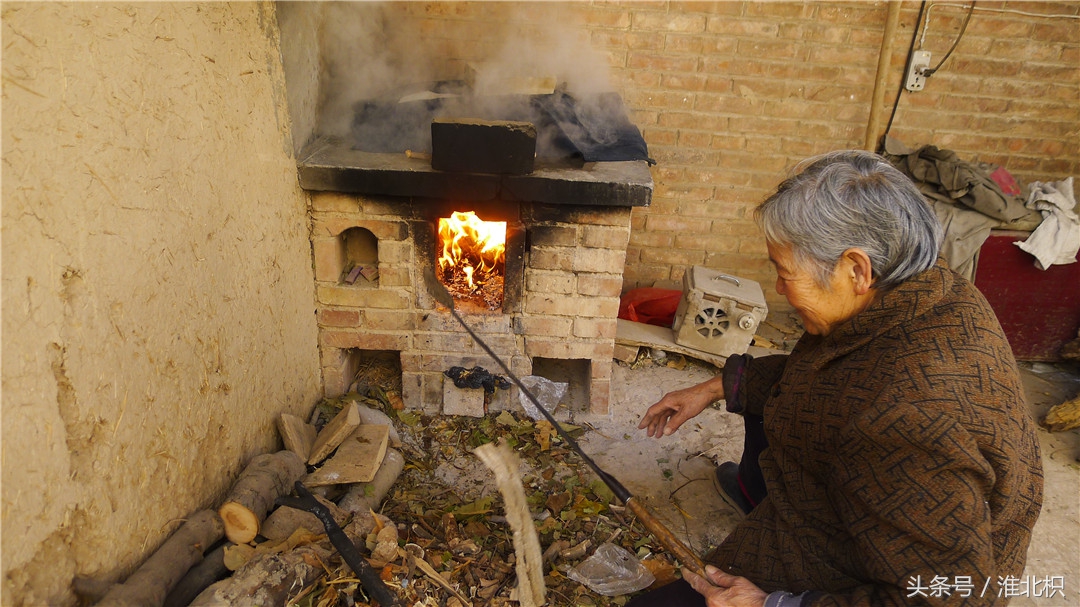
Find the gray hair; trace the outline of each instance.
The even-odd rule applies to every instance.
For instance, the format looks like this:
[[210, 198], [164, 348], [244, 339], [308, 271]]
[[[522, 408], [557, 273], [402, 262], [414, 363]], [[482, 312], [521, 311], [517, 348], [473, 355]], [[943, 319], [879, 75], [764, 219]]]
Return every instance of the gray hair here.
[[880, 156], [865, 151], [852, 150], [833, 152], [808, 159], [797, 166], [792, 175], [779, 185], [776, 192], [755, 209], [754, 215], [768, 242], [791, 247], [794, 261], [811, 272], [819, 286], [827, 289], [832, 272], [844, 251], [851, 248], [863, 249], [870, 258], [875, 289], [888, 289], [933, 266], [938, 256], [943, 230], [931, 207], [910, 179]]

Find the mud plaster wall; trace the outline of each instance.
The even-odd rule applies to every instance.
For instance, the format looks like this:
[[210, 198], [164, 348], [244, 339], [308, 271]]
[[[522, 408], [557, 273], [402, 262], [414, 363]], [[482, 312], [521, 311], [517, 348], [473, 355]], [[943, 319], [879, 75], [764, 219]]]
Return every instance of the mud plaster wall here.
[[290, 139], [273, 3], [4, 4], [2, 10], [3, 211], [2, 222], [3, 335], [2, 504], [3, 604], [71, 604], [70, 582], [74, 574], [113, 579], [127, 574], [193, 510], [214, 506], [250, 457], [278, 447], [274, 421], [280, 412], [308, 412], [320, 393], [306, 196], [298, 187]]

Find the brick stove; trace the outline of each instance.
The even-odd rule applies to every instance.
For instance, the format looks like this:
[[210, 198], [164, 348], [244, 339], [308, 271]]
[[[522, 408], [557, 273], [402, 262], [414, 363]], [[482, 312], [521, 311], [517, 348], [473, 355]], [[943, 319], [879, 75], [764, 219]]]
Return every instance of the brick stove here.
[[[420, 272], [436, 263], [436, 222], [454, 211], [473, 211], [485, 221], [506, 221], [505, 292], [501, 310], [458, 310], [465, 320], [520, 377], [534, 375], [569, 383], [568, 412], [608, 413], [615, 334], [632, 207], [649, 205], [653, 185], [646, 161], [540, 164], [528, 175], [451, 173], [433, 170], [428, 159], [414, 155], [358, 151], [339, 141], [324, 139], [309, 147], [300, 163], [300, 184], [312, 193], [312, 237], [323, 380], [327, 397], [347, 392], [356, 370], [369, 359], [399, 362], [405, 408], [432, 413], [481, 415], [487, 411], [519, 408], [516, 386], [483, 398], [481, 390], [458, 389], [443, 373], [452, 367], [481, 367], [497, 374], [501, 370], [426, 290]], [[359, 277], [349, 285], [348, 268], [363, 265], [372, 279]]]

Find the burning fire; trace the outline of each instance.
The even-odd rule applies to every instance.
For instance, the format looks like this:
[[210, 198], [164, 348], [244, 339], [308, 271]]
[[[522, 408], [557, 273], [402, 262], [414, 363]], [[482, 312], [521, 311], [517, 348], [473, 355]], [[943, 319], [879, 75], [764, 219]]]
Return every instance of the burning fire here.
[[[497, 290], [497, 294], [481, 294], [487, 308], [501, 307], [502, 283], [505, 261], [506, 222], [490, 222], [479, 219], [473, 211], [465, 212], [455, 212], [448, 218], [440, 218], [438, 224], [439, 239], [442, 245], [442, 253], [438, 260], [441, 279], [451, 292], [460, 297], [475, 295], [486, 286], [490, 285]], [[493, 301], [492, 295], [497, 295], [497, 301]]]

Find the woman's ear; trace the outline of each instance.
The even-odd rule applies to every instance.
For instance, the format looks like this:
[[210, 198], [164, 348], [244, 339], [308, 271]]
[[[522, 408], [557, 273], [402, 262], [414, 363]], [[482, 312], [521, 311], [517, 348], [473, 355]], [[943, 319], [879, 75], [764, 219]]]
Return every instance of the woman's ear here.
[[848, 261], [848, 268], [856, 295], [864, 295], [872, 289], [874, 281], [871, 261], [867, 253], [863, 250], [859, 248], [850, 248], [843, 253], [842, 257]]

